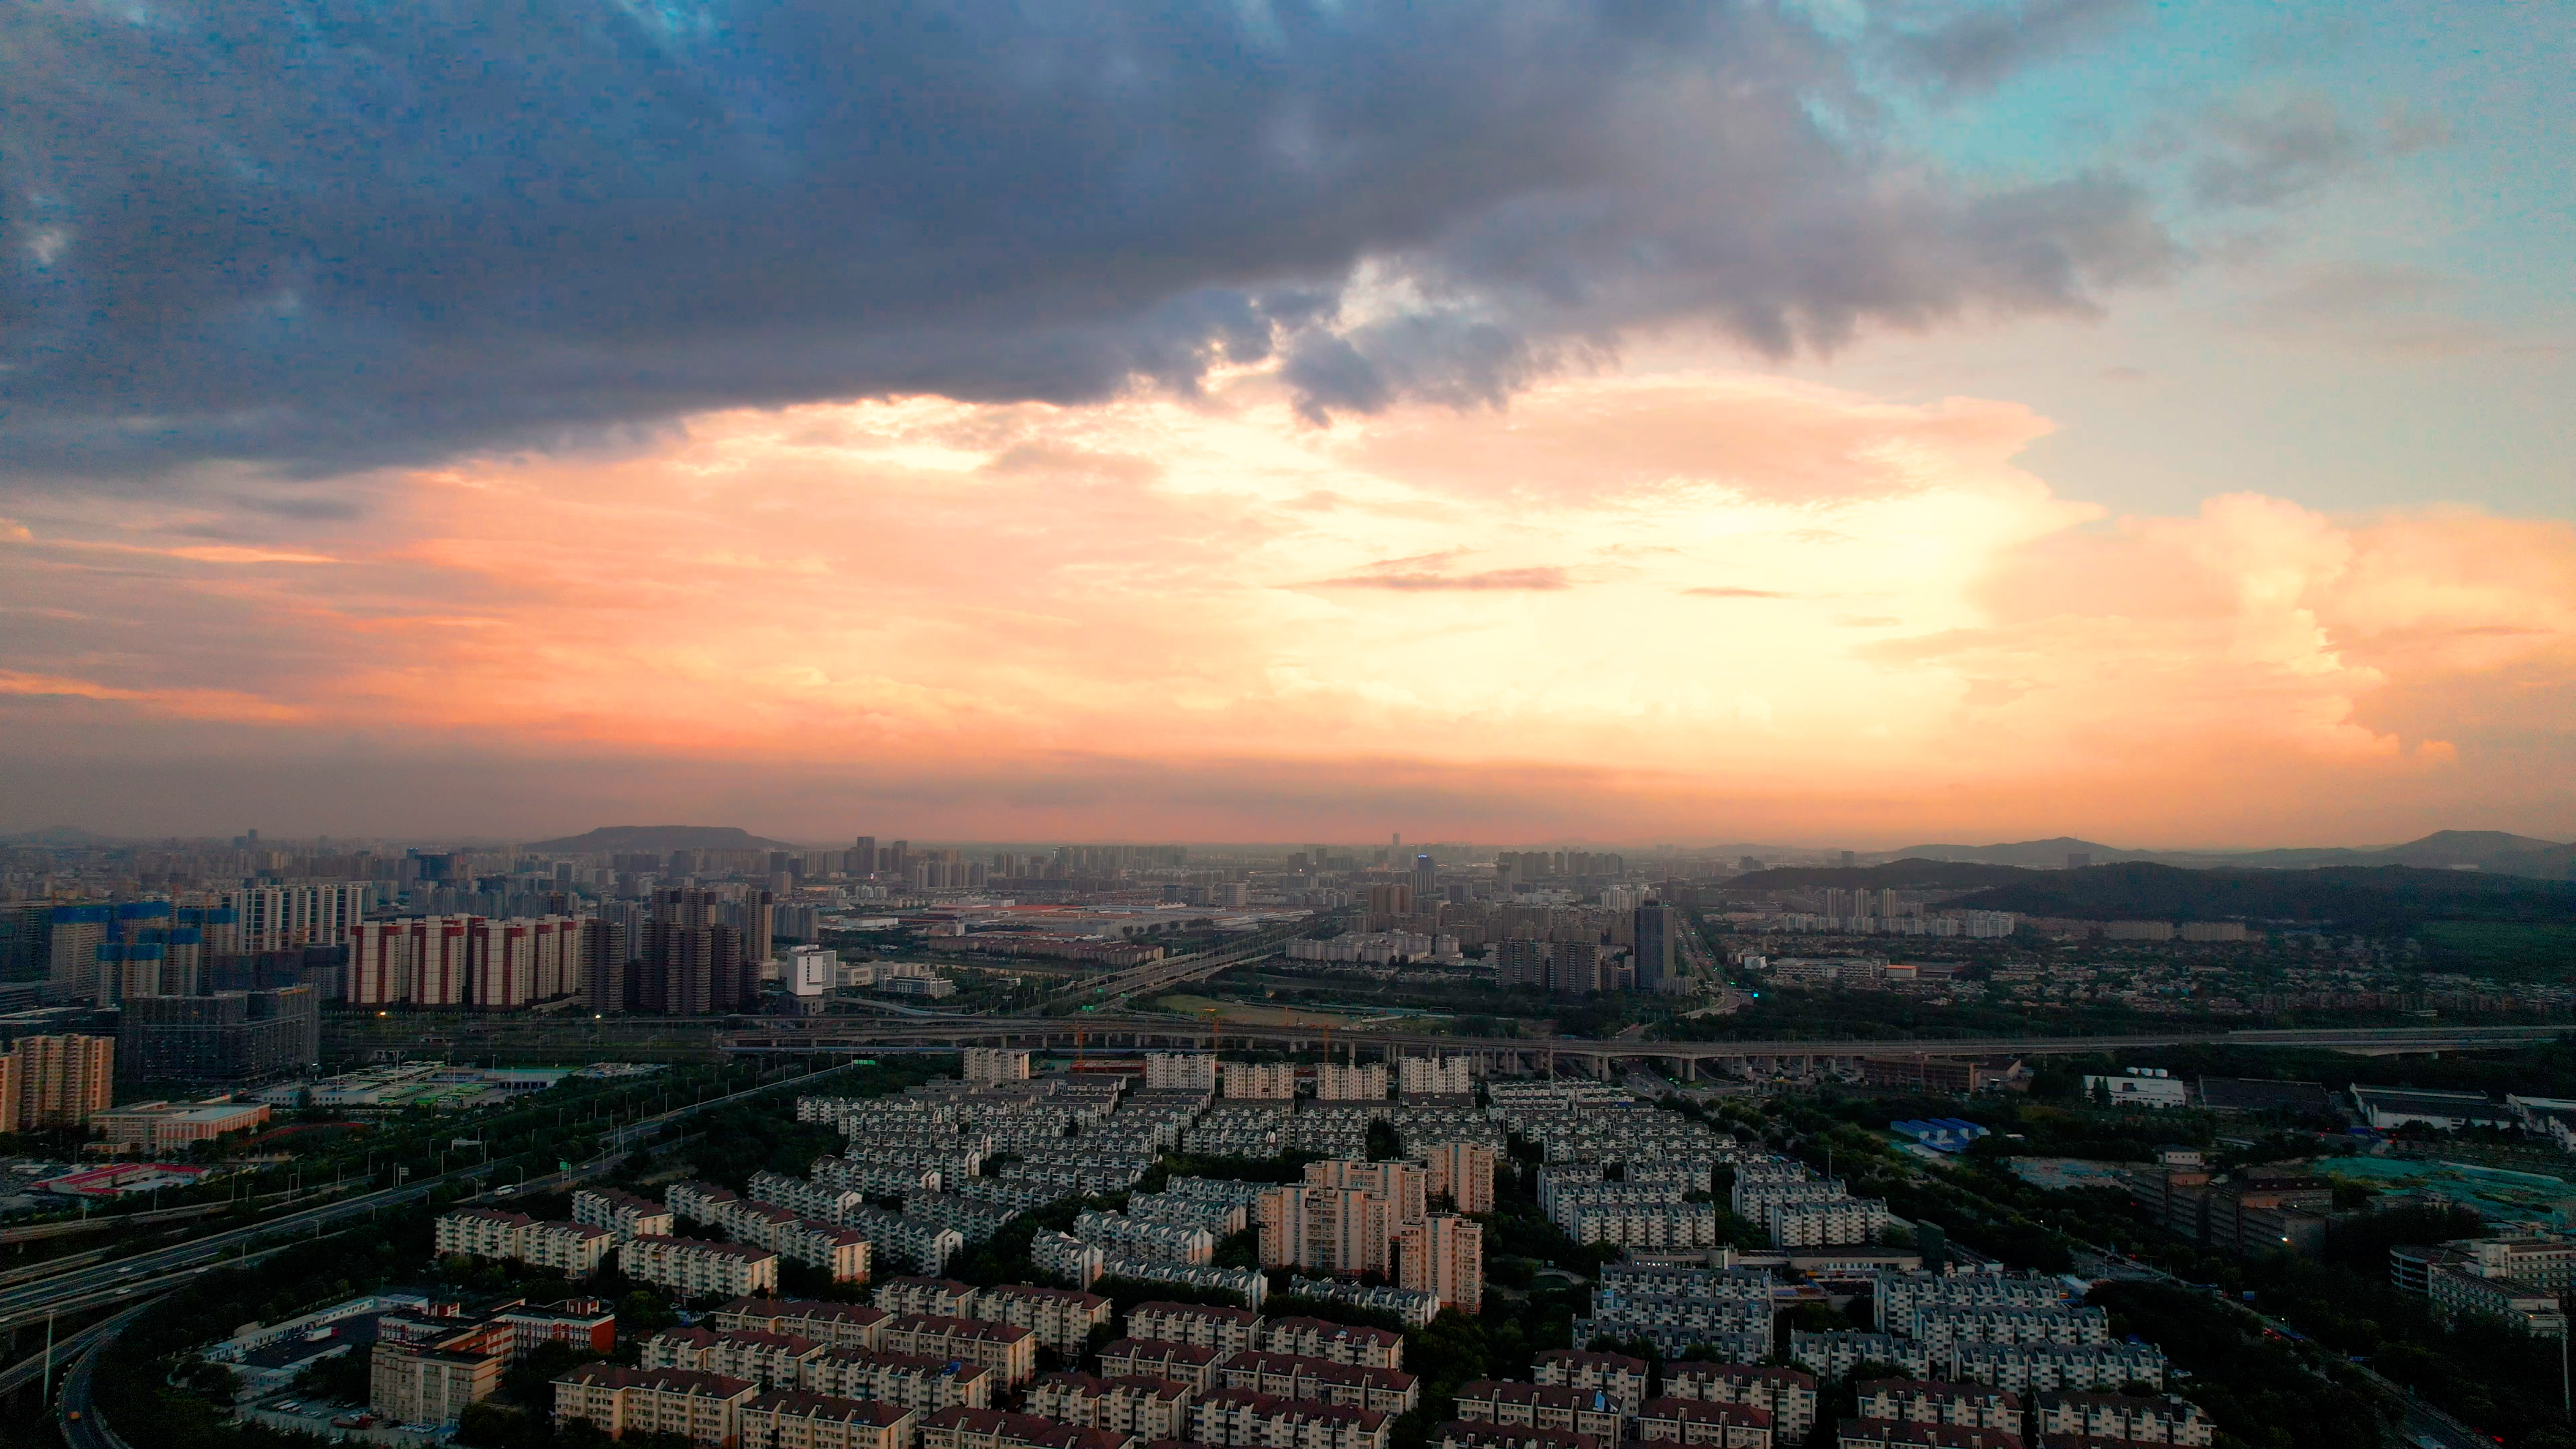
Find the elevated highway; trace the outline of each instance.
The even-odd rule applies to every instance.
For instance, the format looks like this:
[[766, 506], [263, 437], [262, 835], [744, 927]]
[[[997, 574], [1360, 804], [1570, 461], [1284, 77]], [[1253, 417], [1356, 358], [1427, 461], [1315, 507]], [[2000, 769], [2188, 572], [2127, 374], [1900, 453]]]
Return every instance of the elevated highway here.
[[[2203, 1045], [2319, 1049], [2366, 1055], [2412, 1054], [2505, 1048], [2557, 1038], [2568, 1030], [2557, 1026], [2460, 1026], [2456, 1027], [2338, 1028], [2218, 1032], [2195, 1030], [2115, 1035], [1654, 1041], [1633, 1039], [1463, 1037], [1444, 1033], [1370, 1030], [1330, 1034], [1333, 1045], [1360, 1056], [1443, 1055], [1471, 1057], [1487, 1076], [1572, 1071], [1607, 1077], [1623, 1062], [1668, 1062], [1677, 1076], [1694, 1077], [1707, 1068], [1738, 1076], [1804, 1075], [1828, 1063], [1867, 1057], [1911, 1056], [2066, 1055]], [[767, 1024], [719, 1038], [721, 1050], [747, 1054], [819, 1054], [940, 1050], [980, 1046], [1109, 1051], [1247, 1049], [1301, 1052], [1322, 1050], [1329, 1033], [1320, 1027], [1224, 1023], [1205, 1025], [1175, 1017], [1095, 1011], [1060, 1017], [1029, 1016], [856, 1023], [841, 1018]]]

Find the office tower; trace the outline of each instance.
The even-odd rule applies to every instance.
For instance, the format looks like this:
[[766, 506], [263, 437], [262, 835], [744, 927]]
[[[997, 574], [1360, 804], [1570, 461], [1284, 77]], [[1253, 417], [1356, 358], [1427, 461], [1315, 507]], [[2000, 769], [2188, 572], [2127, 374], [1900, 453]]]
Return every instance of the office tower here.
[[847, 857], [846, 873], [855, 877], [866, 877], [874, 874], [878, 867], [879, 850], [876, 838], [872, 836], [862, 835], [854, 838], [854, 844]]
[[1416, 855], [1413, 866], [1412, 895], [1414, 902], [1427, 903], [1438, 898], [1439, 893], [1436, 864], [1432, 855], [1427, 852]]
[[1671, 990], [1677, 982], [1675, 929], [1676, 913], [1671, 906], [1651, 902], [1636, 908], [1633, 925], [1636, 986], [1639, 991], [1662, 992]]
[[1454, 1308], [1470, 1315], [1480, 1313], [1483, 1283], [1481, 1225], [1461, 1215], [1439, 1214], [1404, 1226], [1399, 1233], [1399, 1286], [1406, 1290], [1433, 1292], [1443, 1310]]
[[319, 994], [309, 985], [262, 990], [220, 992], [204, 996], [138, 996], [125, 1001], [116, 1064], [118, 1075], [135, 1082], [165, 1082], [201, 1085], [247, 1083], [296, 1074], [319, 1064]]
[[113, 1103], [115, 1039], [86, 1035], [30, 1036], [19, 1040], [14, 1049], [20, 1063], [20, 1129], [78, 1126]]

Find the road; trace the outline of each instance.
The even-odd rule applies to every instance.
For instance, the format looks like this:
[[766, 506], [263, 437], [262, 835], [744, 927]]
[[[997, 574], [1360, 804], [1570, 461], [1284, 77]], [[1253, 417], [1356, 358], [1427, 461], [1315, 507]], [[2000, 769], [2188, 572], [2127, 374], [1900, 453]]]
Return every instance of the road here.
[[[2491, 1449], [2496, 1441], [2417, 1396], [2413, 1391], [2390, 1380], [2366, 1363], [2350, 1363], [2399, 1405], [2402, 1417], [2396, 1430], [2405, 1449], [2421, 1449], [2428, 1445], [2444, 1449]], [[2097, 1248], [2077, 1265], [2086, 1277], [2153, 1281], [2188, 1290], [2215, 1292], [2204, 1285], [2190, 1283], [2151, 1265]], [[2220, 1302], [2293, 1342], [2307, 1341], [2295, 1326], [2221, 1295]]]
[[98, 1325], [89, 1333], [87, 1343], [64, 1377], [59, 1408], [61, 1432], [69, 1449], [130, 1449], [98, 1415], [93, 1401], [92, 1384], [98, 1351], [142, 1313], [147, 1305], [139, 1305]]
[[[1702, 1064], [1761, 1058], [1801, 1059], [1926, 1054], [1949, 1056], [2082, 1054], [2206, 1045], [2327, 1049], [2366, 1054], [2493, 1048], [2553, 1040], [2569, 1031], [2559, 1026], [2352, 1028], [2218, 1032], [2197, 1031], [2066, 1037], [1774, 1039], [1719, 1041], [1605, 1041], [1587, 1038], [1483, 1038], [1428, 1032], [1345, 1033], [1341, 1039], [1397, 1051], [1452, 1053], [1549, 1062], [1565, 1057], [1603, 1076], [1619, 1060], [1667, 1061], [1686, 1071]], [[1065, 1017], [1038, 1016], [961, 1018], [937, 1022], [858, 1022], [829, 1018], [761, 1024], [719, 1039], [724, 1051], [794, 1053], [975, 1045], [1072, 1047], [1078, 1031], [1096, 1048], [1113, 1048], [1122, 1036], [1131, 1048], [1206, 1046], [1210, 1027], [1172, 1015], [1096, 1011]], [[1224, 1023], [1218, 1039], [1230, 1045], [1307, 1049], [1321, 1041], [1320, 1027]]]
[[1080, 1001], [1116, 1003], [1136, 995], [1148, 993], [1216, 973], [1246, 960], [1268, 955], [1282, 943], [1342, 913], [1339, 909], [1317, 913], [1291, 923], [1273, 926], [1210, 951], [1169, 958], [1083, 980], [1050, 998], [1057, 1004]]
[[[230, 1261], [252, 1261], [321, 1234], [336, 1224], [424, 1198], [446, 1186], [486, 1186], [493, 1169], [480, 1164], [215, 1232], [183, 1243], [101, 1262], [88, 1253], [51, 1271], [35, 1271], [0, 1285], [0, 1332], [40, 1322], [49, 1314], [70, 1314], [164, 1291]], [[697, 1113], [714, 1110], [763, 1093], [801, 1088], [841, 1066], [712, 1098], [618, 1126], [600, 1136], [601, 1152], [572, 1167], [475, 1194], [481, 1198], [560, 1190], [611, 1168], [632, 1146]]]

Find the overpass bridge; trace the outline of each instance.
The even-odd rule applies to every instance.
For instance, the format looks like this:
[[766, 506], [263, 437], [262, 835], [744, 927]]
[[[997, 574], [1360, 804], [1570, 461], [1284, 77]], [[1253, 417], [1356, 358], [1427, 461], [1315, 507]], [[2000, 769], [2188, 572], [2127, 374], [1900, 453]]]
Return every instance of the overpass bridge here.
[[1299, 1053], [1338, 1048], [1358, 1058], [1435, 1054], [1469, 1058], [1479, 1076], [1557, 1075], [1569, 1071], [1610, 1079], [1624, 1062], [1668, 1064], [1672, 1074], [1691, 1081], [1705, 1071], [1743, 1078], [1806, 1077], [1849, 1066], [1863, 1057], [2065, 1055], [2210, 1045], [2319, 1049], [2367, 1056], [2502, 1049], [2554, 1039], [2568, 1030], [2557, 1026], [2486, 1026], [2207, 1031], [2110, 1035], [1663, 1041], [1638, 1038], [1492, 1038], [1405, 1031], [1331, 1032], [1314, 1025], [1203, 1024], [1172, 1017], [1087, 1013], [1063, 1017], [999, 1017], [854, 1023], [842, 1018], [766, 1024], [718, 1038], [719, 1049], [737, 1054], [826, 1054], [955, 1050], [970, 1045], [1047, 1051], [1260, 1050]]

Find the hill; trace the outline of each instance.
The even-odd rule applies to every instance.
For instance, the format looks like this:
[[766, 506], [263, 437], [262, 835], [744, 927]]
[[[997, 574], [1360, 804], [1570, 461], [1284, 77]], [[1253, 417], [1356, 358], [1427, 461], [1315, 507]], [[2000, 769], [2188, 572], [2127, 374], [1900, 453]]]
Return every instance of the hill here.
[[631, 826], [599, 827], [581, 835], [523, 844], [520, 849], [548, 853], [669, 852], [679, 850], [748, 850], [792, 848], [785, 843], [754, 836], [741, 828], [675, 825]]
[[1715, 887], [1721, 891], [1809, 890], [1822, 888], [1967, 890], [2010, 885], [2045, 873], [2012, 866], [1910, 858], [1864, 867], [1779, 867], [1737, 876]]
[[1894, 853], [1900, 857], [1929, 861], [1971, 863], [2050, 870], [2063, 869], [2070, 854], [2088, 854], [2094, 863], [2149, 858], [2153, 853], [2123, 849], [2070, 837], [2059, 837], [2041, 840], [1983, 845], [1932, 844], [1910, 845]]
[[1955, 906], [2084, 919], [2249, 920], [2330, 923], [2352, 928], [2387, 927], [2428, 920], [2541, 921], [2576, 919], [2576, 884], [2485, 872], [2400, 866], [2340, 866], [2298, 870], [2228, 868], [2191, 869], [2150, 862], [2129, 862], [2080, 870], [2041, 872], [1948, 903]]
[[2062, 869], [2069, 854], [2088, 854], [2094, 866], [2122, 862], [2148, 862], [2191, 868], [2308, 870], [2323, 867], [2403, 866], [2439, 870], [2472, 870], [2556, 880], [2576, 876], [2576, 845], [2500, 832], [2445, 830], [2403, 844], [2378, 848], [2294, 847], [2249, 852], [2128, 850], [2070, 837], [1980, 845], [1930, 844], [1904, 847], [1897, 855], [1936, 861], [1971, 862], [2049, 870]]

